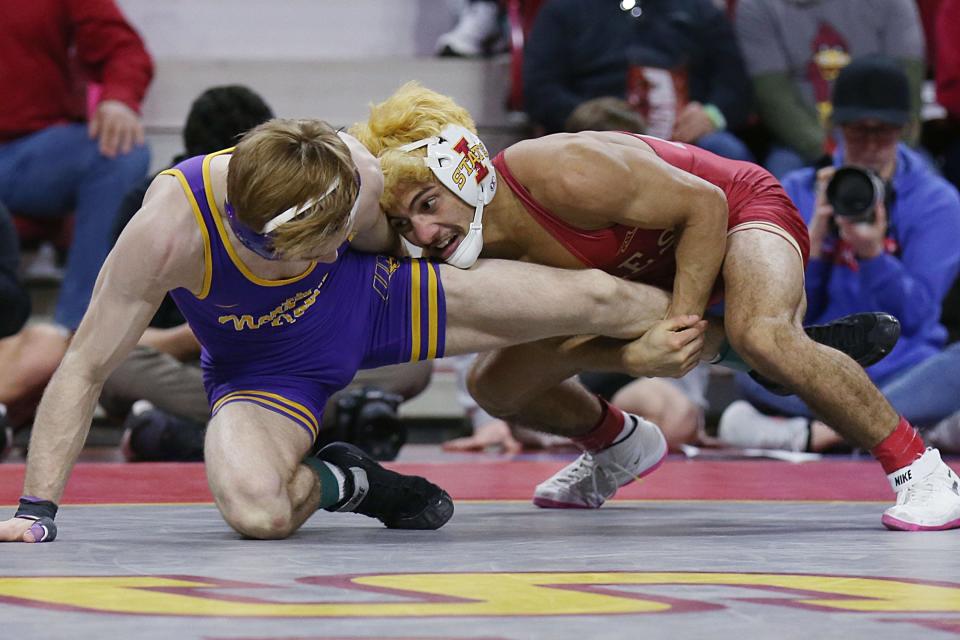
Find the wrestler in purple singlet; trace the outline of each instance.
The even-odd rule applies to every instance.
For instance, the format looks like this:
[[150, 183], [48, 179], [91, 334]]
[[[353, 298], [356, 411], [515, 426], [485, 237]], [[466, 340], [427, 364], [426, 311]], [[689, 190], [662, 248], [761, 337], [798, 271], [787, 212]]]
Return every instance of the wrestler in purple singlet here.
[[312, 263], [302, 275], [280, 280], [265, 280], [255, 276], [244, 266], [229, 242], [220, 203], [215, 203], [210, 186], [210, 159], [227, 151], [191, 158], [162, 173], [178, 177], [190, 201], [205, 241], [204, 284], [199, 297], [182, 287], [170, 292], [202, 346], [201, 362], [206, 390], [214, 414], [228, 402], [249, 401], [292, 419], [316, 438], [324, 406], [330, 395], [348, 385], [358, 369], [443, 356], [446, 312], [438, 265], [425, 260], [411, 260], [353, 252], [347, 243], [340, 247], [338, 260], [332, 264]]

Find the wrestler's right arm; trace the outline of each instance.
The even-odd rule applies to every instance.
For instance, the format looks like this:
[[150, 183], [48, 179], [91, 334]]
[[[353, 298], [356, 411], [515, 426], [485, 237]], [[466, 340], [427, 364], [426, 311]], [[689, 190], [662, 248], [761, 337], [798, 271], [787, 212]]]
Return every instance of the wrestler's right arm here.
[[[182, 190], [172, 177], [160, 176], [145, 195], [144, 206], [123, 232], [100, 272], [88, 309], [61, 363], [44, 392], [31, 433], [23, 495], [57, 503], [60, 499], [69, 475], [85, 441], [103, 382], [137, 342], [168, 290], [180, 286], [196, 287], [197, 271], [202, 275], [202, 256], [193, 262], [199, 232]], [[34, 541], [30, 532], [31, 520], [13, 518], [0, 523], [0, 541]]]

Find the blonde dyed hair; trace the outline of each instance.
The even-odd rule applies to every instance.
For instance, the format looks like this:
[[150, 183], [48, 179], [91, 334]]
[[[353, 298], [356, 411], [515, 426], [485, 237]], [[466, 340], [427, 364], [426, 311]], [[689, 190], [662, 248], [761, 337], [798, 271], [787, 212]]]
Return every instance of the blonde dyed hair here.
[[375, 156], [379, 158], [384, 177], [384, 191], [380, 203], [385, 212], [397, 211], [401, 194], [412, 186], [428, 182], [439, 182], [422, 160], [426, 153], [425, 148], [407, 152], [398, 151], [399, 146], [437, 135], [446, 124], [458, 124], [476, 133], [475, 123], [467, 110], [455, 103], [452, 98], [426, 88], [416, 82], [407, 82], [383, 102], [371, 105], [371, 112], [367, 121], [353, 126], [349, 131]]
[[230, 157], [227, 181], [228, 198], [240, 222], [258, 232], [275, 216], [291, 207], [299, 207], [311, 199], [321, 197], [338, 178], [340, 185], [328, 195], [291, 221], [282, 224], [271, 234], [274, 250], [282, 256], [290, 258], [308, 255], [323, 241], [341, 231], [347, 222], [350, 210], [358, 194], [355, 166], [348, 147], [330, 125], [320, 120], [272, 119], [256, 127], [243, 136]]

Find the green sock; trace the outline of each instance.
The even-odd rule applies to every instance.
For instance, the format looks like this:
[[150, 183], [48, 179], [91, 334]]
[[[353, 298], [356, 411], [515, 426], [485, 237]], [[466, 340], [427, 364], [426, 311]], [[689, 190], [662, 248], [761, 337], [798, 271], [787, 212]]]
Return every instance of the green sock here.
[[747, 372], [752, 370], [752, 367], [744, 361], [736, 351], [732, 347], [729, 342], [725, 339], [718, 351], [718, 354], [710, 362], [710, 364], [717, 364], [733, 370]]
[[346, 475], [337, 467], [315, 457], [307, 457], [302, 462], [312, 469], [318, 477], [321, 493], [319, 508], [325, 508], [342, 501], [345, 496]]

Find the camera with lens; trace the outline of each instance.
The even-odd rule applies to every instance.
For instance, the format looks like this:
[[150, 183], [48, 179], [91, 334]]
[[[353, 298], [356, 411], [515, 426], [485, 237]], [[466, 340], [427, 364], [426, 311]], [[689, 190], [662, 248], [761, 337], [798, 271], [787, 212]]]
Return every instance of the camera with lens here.
[[828, 183], [826, 189], [826, 198], [832, 207], [836, 216], [855, 223], [873, 223], [876, 218], [876, 209], [881, 202], [885, 202], [888, 196], [884, 181], [871, 169], [849, 165], [838, 168]]
[[344, 392], [337, 401], [333, 428], [326, 433], [321, 432], [324, 440], [348, 442], [358, 447], [378, 461], [394, 461], [407, 439], [407, 429], [398, 414], [398, 407], [404, 401], [402, 396], [373, 387], [365, 387]]

